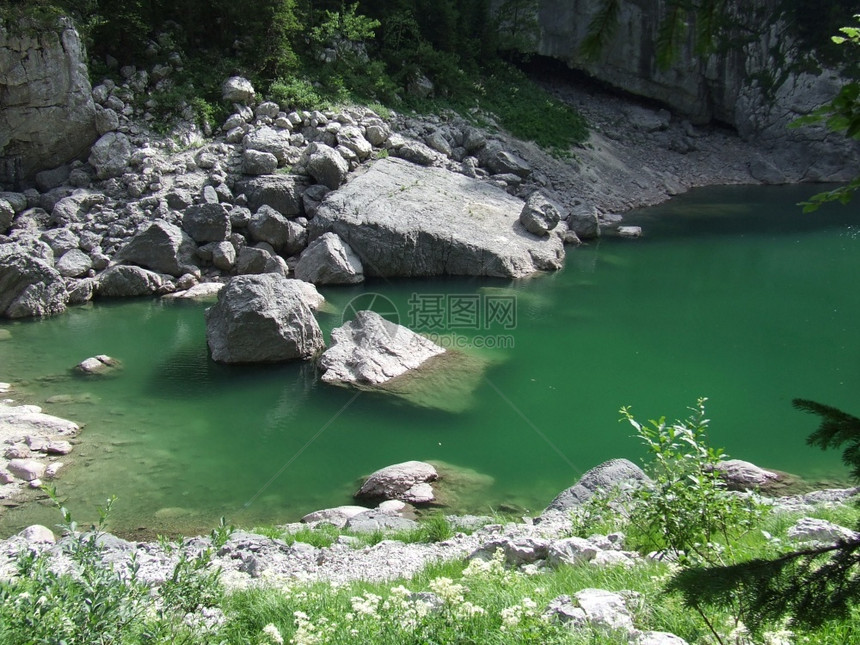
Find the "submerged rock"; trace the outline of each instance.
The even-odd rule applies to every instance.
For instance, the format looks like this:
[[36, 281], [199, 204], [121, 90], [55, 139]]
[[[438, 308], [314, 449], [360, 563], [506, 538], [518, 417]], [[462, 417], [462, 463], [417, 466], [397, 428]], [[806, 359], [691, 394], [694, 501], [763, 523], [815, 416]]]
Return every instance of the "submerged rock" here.
[[91, 375], [105, 375], [115, 373], [121, 366], [120, 361], [107, 355], [103, 354], [88, 358], [78, 364], [75, 369], [82, 374]]
[[324, 371], [321, 379], [327, 383], [367, 386], [377, 386], [420, 366], [431, 357], [444, 353], [444, 349], [406, 328], [386, 320], [374, 311], [358, 311], [355, 319], [332, 331], [332, 346], [321, 355], [320, 364]]
[[564, 257], [563, 245], [558, 236], [538, 237], [528, 232], [518, 221], [524, 203], [496, 186], [438, 168], [421, 167], [399, 159], [387, 158], [378, 161], [368, 170], [325, 198], [311, 223], [311, 237], [331, 231], [336, 233], [352, 248], [362, 261], [366, 276], [385, 276], [477, 275], [504, 277], [520, 277], [542, 270], [561, 269]]
[[272, 273], [239, 276], [230, 280], [219, 292], [217, 304], [206, 310], [207, 341], [214, 361], [228, 363], [275, 362], [310, 358], [324, 346], [322, 334], [309, 306], [305, 290], [282, 276]]

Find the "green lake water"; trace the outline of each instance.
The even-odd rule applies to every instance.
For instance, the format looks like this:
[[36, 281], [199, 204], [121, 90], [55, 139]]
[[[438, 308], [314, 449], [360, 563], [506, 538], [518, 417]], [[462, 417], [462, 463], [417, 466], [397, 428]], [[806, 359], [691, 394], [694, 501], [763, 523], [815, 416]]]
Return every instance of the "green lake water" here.
[[[0, 343], [0, 380], [16, 383], [14, 398], [86, 425], [57, 487], [82, 522], [111, 494], [118, 497], [110, 528], [127, 536], [208, 531], [223, 517], [241, 525], [282, 524], [319, 508], [349, 503], [361, 477], [385, 465], [411, 459], [438, 461], [463, 469], [456, 511], [488, 512], [505, 505], [537, 512], [586, 470], [613, 456], [639, 460], [644, 453], [628, 426], [618, 423], [618, 407], [630, 404], [638, 418], [682, 417], [699, 396], [707, 396], [712, 442], [733, 456], [816, 480], [846, 481], [838, 454], [805, 447], [805, 438], [816, 426], [816, 419], [791, 408], [792, 397], [810, 398], [860, 414], [860, 218], [855, 205], [803, 215], [795, 203], [816, 191], [816, 187], [728, 187], [695, 190], [664, 205], [628, 214], [625, 224], [642, 224], [646, 235], [637, 241], [612, 237], [569, 251], [564, 271], [520, 281], [472, 279], [373, 281], [359, 287], [321, 289], [330, 305], [318, 318], [326, 334], [354, 309], [368, 304], [454, 343], [489, 346], [465, 351], [486, 361], [485, 371], [473, 381], [456, 374], [441, 398], [444, 409], [420, 407], [391, 396], [354, 392], [320, 383], [312, 365], [222, 366], [208, 360], [203, 305], [140, 300], [94, 304], [44, 321], [3, 322], [11, 338]], [[69, 367], [100, 352], [119, 358], [125, 366], [119, 377], [94, 381], [72, 377]], [[55, 524], [58, 514], [37, 503], [7, 512], [0, 520], [0, 533], [8, 534], [32, 522]]]

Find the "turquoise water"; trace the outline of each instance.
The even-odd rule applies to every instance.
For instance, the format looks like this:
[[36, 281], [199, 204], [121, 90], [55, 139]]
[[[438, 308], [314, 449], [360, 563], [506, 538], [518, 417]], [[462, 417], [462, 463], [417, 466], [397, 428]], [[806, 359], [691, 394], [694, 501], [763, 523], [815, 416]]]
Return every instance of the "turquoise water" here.
[[[639, 418], [682, 417], [699, 396], [707, 396], [713, 443], [735, 457], [811, 478], [839, 480], [846, 476], [837, 453], [809, 449], [804, 442], [817, 420], [792, 409], [790, 399], [804, 396], [860, 414], [860, 289], [860, 218], [855, 205], [804, 216], [794, 204], [815, 191], [808, 187], [728, 187], [697, 190], [664, 205], [630, 214], [625, 223], [642, 225], [646, 235], [638, 241], [611, 237], [569, 252], [564, 271], [520, 281], [469, 279], [377, 281], [358, 287], [322, 289], [330, 308], [318, 317], [327, 336], [357, 296], [399, 316], [401, 322], [415, 324], [443, 302], [442, 320], [424, 328], [447, 342], [481, 341], [490, 347], [466, 350], [487, 361], [471, 392], [444, 395], [446, 409], [420, 407], [391, 396], [354, 392], [320, 383], [312, 365], [220, 366], [207, 359], [203, 305], [140, 300], [90, 305], [44, 321], [2, 322], [12, 339], [0, 342], [0, 379], [18, 384], [15, 398], [86, 425], [80, 442], [57, 486], [81, 521], [93, 517], [92, 508], [114, 493], [118, 498], [111, 526], [116, 532], [135, 535], [207, 531], [222, 517], [246, 525], [290, 522], [317, 508], [349, 503], [361, 476], [388, 464], [411, 459], [439, 461], [464, 469], [456, 509], [484, 512], [503, 504], [536, 512], [587, 469], [611, 457], [641, 458], [642, 452], [629, 427], [618, 423], [618, 407], [630, 404]], [[82, 359], [101, 352], [121, 359], [125, 369], [116, 379], [75, 379], [68, 370]], [[56, 512], [38, 504], [8, 512], [0, 520], [0, 534], [34, 522], [55, 524]], [[465, 390], [469, 380], [457, 377], [455, 384]], [[503, 307], [515, 303], [515, 320]]]

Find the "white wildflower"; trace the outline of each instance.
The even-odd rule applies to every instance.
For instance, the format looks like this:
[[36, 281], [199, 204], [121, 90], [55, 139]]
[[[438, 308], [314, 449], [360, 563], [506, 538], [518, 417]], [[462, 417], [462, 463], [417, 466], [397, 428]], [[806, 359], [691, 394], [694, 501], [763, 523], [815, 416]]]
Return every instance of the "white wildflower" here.
[[521, 617], [521, 608], [517, 605], [503, 609], [500, 613], [504, 627], [513, 627], [519, 624]]
[[357, 614], [371, 616], [378, 616], [378, 609], [381, 601], [381, 597], [367, 591], [362, 597], [355, 596], [350, 599], [353, 611]]
[[270, 623], [264, 627], [262, 631], [268, 640], [268, 641], [277, 645], [284, 645], [284, 640], [277, 627], [274, 624]]
[[469, 618], [472, 617], [486, 614], [485, 609], [468, 601], [466, 601], [457, 608], [457, 614], [461, 617]]
[[440, 577], [432, 580], [429, 584], [430, 589], [444, 601], [449, 604], [461, 604], [464, 600], [463, 595], [467, 589], [463, 585], [455, 583], [450, 578], [444, 577]]

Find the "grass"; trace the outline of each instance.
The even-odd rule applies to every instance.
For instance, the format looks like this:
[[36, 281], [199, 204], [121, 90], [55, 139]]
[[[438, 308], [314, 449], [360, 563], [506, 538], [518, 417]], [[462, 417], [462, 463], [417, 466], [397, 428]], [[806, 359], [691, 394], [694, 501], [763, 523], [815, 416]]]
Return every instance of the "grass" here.
[[440, 513], [433, 513], [422, 519], [417, 528], [404, 530], [392, 531], [377, 530], [369, 533], [365, 532], [361, 533], [339, 528], [332, 524], [323, 522], [312, 527], [308, 526], [292, 532], [279, 527], [255, 527], [252, 531], [265, 536], [283, 541], [290, 545], [299, 542], [309, 544], [318, 548], [331, 547], [341, 536], [350, 537], [355, 548], [361, 548], [374, 545], [384, 540], [393, 540], [405, 543], [428, 543], [444, 541], [452, 537], [455, 533], [445, 516]]

